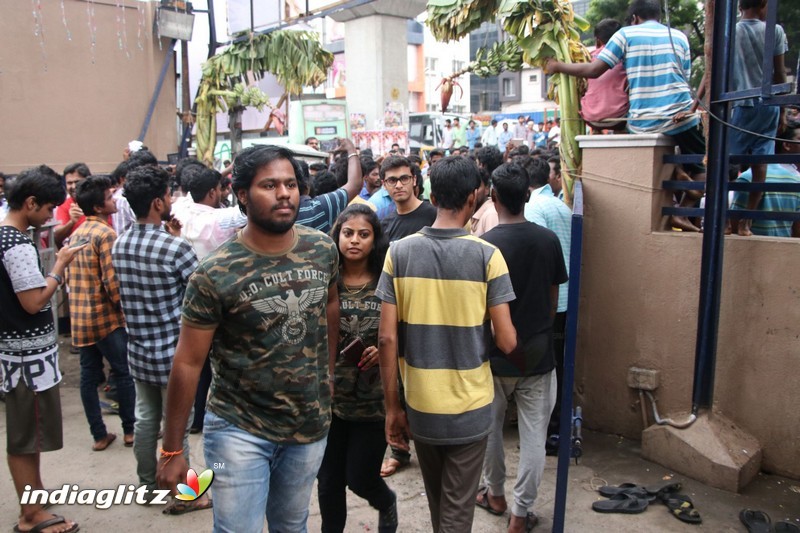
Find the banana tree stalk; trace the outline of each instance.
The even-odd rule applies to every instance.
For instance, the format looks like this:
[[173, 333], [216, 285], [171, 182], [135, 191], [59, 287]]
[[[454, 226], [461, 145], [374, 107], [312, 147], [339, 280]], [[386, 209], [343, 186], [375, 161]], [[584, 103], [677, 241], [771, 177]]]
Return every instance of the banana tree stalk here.
[[[523, 62], [532, 66], [543, 67], [548, 58], [555, 57], [560, 61], [569, 63], [591, 61], [588, 52], [581, 43], [579, 32], [588, 29], [588, 22], [574, 13], [571, 2], [566, 0], [429, 0], [427, 23], [436, 38], [442, 40], [458, 39], [476, 29], [484, 22], [499, 19], [510, 39], [480, 53], [467, 69], [481, 77], [494, 76], [501, 70], [520, 71]], [[561, 121], [560, 152], [562, 163], [562, 179], [565, 201], [571, 203], [574, 180], [579, 178], [581, 170], [581, 152], [575, 137], [585, 132], [585, 126], [579, 114], [579, 98], [585, 82], [565, 75], [553, 76], [550, 93], [559, 103]]]

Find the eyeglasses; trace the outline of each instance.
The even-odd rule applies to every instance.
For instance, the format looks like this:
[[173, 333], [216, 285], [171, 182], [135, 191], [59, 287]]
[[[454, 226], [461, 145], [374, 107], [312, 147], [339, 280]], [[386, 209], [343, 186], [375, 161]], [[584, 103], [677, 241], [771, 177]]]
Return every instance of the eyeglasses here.
[[410, 175], [403, 175], [399, 177], [390, 177], [383, 180], [385, 184], [392, 188], [396, 186], [398, 182], [402, 183], [403, 185], [407, 185], [414, 177]]

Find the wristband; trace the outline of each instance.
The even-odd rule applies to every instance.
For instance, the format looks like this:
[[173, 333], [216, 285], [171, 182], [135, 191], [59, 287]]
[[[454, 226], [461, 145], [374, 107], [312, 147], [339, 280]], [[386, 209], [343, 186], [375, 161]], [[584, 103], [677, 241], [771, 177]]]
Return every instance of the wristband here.
[[53, 272], [49, 272], [46, 277], [52, 278], [52, 279], [56, 280], [59, 286], [63, 285], [64, 281], [63, 277]]
[[348, 159], [352, 157], [358, 157], [358, 154], [356, 153], [352, 153], [352, 154], [347, 155]]
[[161, 457], [171, 457], [179, 455], [184, 453], [184, 450], [182, 449], [175, 451], [166, 451], [162, 448], [160, 448], [160, 451]]

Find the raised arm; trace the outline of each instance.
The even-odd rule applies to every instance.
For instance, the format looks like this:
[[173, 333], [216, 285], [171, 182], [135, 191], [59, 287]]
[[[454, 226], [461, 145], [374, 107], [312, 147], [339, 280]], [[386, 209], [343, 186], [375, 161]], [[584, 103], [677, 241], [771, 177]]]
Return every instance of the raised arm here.
[[597, 59], [589, 63], [563, 63], [551, 58], [547, 60], [545, 67], [545, 72], [549, 74], [560, 73], [583, 78], [598, 78], [610, 68], [604, 61]]
[[67, 247], [62, 248], [56, 256], [56, 261], [52, 269], [49, 274], [45, 279], [46, 285], [42, 287], [31, 289], [17, 293], [17, 297], [24, 310], [30, 314], [35, 314], [41, 311], [50, 300], [60, 285], [64, 277], [66, 268], [72, 261], [77, 253], [84, 249], [86, 244], [80, 246], [71, 248]]
[[348, 202], [352, 200], [359, 194], [362, 188], [363, 184], [360, 161], [357, 155], [355, 145], [348, 139], [339, 139], [339, 145], [336, 151], [342, 151], [347, 153], [348, 168], [347, 181], [343, 187], [347, 192], [348, 198]]

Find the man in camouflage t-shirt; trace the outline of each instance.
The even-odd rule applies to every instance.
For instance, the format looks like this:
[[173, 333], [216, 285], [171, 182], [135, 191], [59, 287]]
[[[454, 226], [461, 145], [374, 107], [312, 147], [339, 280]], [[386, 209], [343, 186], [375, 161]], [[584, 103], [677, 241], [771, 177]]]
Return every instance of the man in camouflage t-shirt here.
[[181, 333], [167, 391], [167, 419], [159, 475], [159, 484], [170, 489], [186, 479], [186, 466], [179, 452], [182, 434], [192, 404], [199, 374], [213, 340], [211, 359], [213, 379], [204, 426], [205, 464], [214, 469], [214, 531], [254, 532], [263, 530], [265, 512], [270, 531], [305, 532], [311, 489], [324, 454], [330, 418], [330, 370], [334, 359], [338, 320], [338, 253], [332, 240], [321, 232], [294, 224], [299, 202], [298, 180], [302, 171], [289, 150], [278, 147], [256, 146], [242, 152], [235, 161], [233, 187], [248, 221], [246, 228], [203, 260], [186, 288]]

